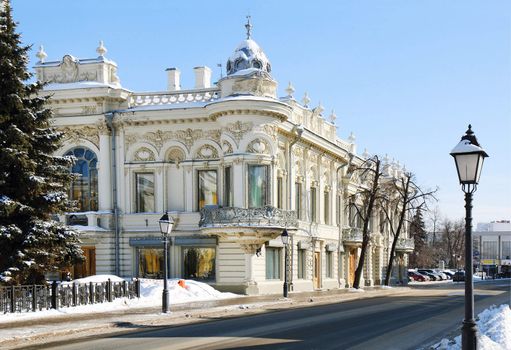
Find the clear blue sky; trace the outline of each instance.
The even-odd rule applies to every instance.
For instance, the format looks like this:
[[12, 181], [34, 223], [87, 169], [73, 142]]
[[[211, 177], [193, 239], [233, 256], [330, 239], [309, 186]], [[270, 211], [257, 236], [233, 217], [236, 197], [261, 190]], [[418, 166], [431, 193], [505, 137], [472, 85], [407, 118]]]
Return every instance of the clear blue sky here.
[[474, 201], [474, 223], [511, 218], [511, 1], [438, 0], [308, 1], [144, 1], [99, 0], [77, 1], [38, 1], [12, 0], [14, 15], [26, 44], [34, 44], [30, 65], [36, 62], [35, 54], [39, 45], [43, 44], [50, 60], [60, 60], [66, 53], [81, 58], [96, 57], [97, 42], [103, 39], [108, 50], [107, 57], [117, 62], [119, 76], [124, 87], [137, 91], [153, 91], [166, 89], [166, 67], [177, 67], [181, 70], [183, 88], [193, 87], [193, 66], [206, 65], [212, 68], [216, 79], [219, 75], [218, 62], [223, 64], [245, 35], [245, 15], [252, 15], [253, 37], [265, 51], [272, 64], [273, 76], [279, 83], [279, 91], [282, 96], [289, 80], [294, 84], [297, 100], [307, 91], [314, 107], [321, 101], [327, 117], [332, 108], [337, 114], [338, 133], [343, 139], [354, 131], [360, 154], [366, 147], [370, 153], [386, 154], [397, 159], [415, 173], [419, 184], [426, 188], [440, 187], [438, 207], [445, 218], [459, 219], [464, 217], [464, 197], [458, 184], [454, 163], [449, 154], [471, 122], [479, 141], [489, 154]]

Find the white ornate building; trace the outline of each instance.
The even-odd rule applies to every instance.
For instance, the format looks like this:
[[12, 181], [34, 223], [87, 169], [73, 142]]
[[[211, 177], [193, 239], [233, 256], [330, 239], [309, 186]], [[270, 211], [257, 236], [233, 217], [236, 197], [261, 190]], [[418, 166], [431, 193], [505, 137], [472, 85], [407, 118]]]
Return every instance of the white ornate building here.
[[[209, 67], [195, 67], [195, 88], [182, 91], [180, 84], [180, 70], [168, 68], [168, 91], [149, 93], [132, 92], [121, 86], [116, 63], [105, 57], [106, 50], [102, 42], [97, 50], [99, 57], [81, 60], [67, 54], [60, 61], [46, 61], [46, 55], [41, 47], [35, 68], [38, 79], [47, 83], [45, 91], [52, 94], [51, 104], [55, 112], [55, 125], [64, 132], [65, 142], [60, 151], [60, 155], [74, 155], [77, 159], [72, 171], [83, 175], [73, 185], [71, 197], [79, 202], [78, 210], [60, 217], [81, 230], [86, 263], [74, 267], [74, 277], [92, 274], [113, 273], [126, 277], [163, 277], [163, 252], [158, 223], [163, 212], [168, 211], [176, 222], [171, 236], [169, 277], [190, 278], [206, 281], [219, 289], [249, 294], [278, 293], [282, 291], [284, 271], [284, 250], [280, 235], [286, 227], [291, 236], [288, 265], [289, 281], [293, 291], [340, 288], [351, 286], [363, 236], [356, 227], [350, 228], [346, 199], [360, 184], [346, 175], [347, 163], [361, 164], [365, 157], [357, 155], [353, 136], [347, 141], [337, 137], [334, 113], [326, 121], [321, 105], [311, 109], [307, 95], [300, 102], [294, 99], [291, 83], [286, 90], [287, 96], [277, 97], [277, 82], [272, 78], [270, 62], [256, 42], [250, 38], [250, 27], [248, 23], [248, 34], [227, 61], [227, 75], [212, 85]], [[364, 271], [364, 285], [377, 285], [383, 280], [390, 243], [388, 234], [376, 215], [372, 223], [373, 233]], [[407, 253], [413, 249], [408, 238], [398, 244], [396, 278], [406, 280]], [[388, 163], [389, 175], [399, 176], [401, 169]]]

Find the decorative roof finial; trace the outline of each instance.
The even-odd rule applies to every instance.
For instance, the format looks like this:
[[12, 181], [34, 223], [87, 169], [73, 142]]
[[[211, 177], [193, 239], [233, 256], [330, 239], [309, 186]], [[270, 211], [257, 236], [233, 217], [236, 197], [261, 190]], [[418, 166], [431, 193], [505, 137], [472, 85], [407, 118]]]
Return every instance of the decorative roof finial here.
[[39, 62], [43, 63], [45, 60], [47, 56], [46, 51], [45, 53], [43, 45], [40, 45], [39, 51], [37, 52], [36, 56], [39, 60]]
[[308, 92], [305, 92], [303, 97], [302, 100], [303, 106], [306, 108], [308, 108], [308, 105], [310, 102], [311, 101], [307, 93]]
[[252, 26], [250, 22], [251, 16], [249, 15], [246, 16], [247, 20], [247, 25], [246, 23], [245, 27], [247, 31], [247, 40], [251, 39], [251, 34]]
[[324, 110], [324, 108], [321, 103], [321, 102], [320, 100], [318, 105], [314, 110], [317, 114], [318, 116], [321, 115], [321, 114]]
[[348, 138], [348, 142], [351, 144], [354, 144], [356, 139], [354, 134], [355, 133], [351, 132]]
[[290, 81], [286, 89], [287, 90], [285, 90], [288, 95], [287, 97], [289, 98], [293, 98], [293, 94], [295, 91], [295, 90], [292, 84], [291, 83]]
[[368, 159], [369, 159], [370, 155], [366, 147], [364, 150], [364, 153], [362, 155], [363, 158]]
[[105, 53], [106, 55], [107, 50], [104, 46], [104, 44], [102, 40], [99, 43], [99, 45], [97, 49], [96, 50], [96, 51], [99, 55], [100, 57], [104, 57]]
[[334, 110], [333, 108], [329, 117], [330, 118], [330, 122], [333, 124], [335, 124], [335, 122], [337, 117]]

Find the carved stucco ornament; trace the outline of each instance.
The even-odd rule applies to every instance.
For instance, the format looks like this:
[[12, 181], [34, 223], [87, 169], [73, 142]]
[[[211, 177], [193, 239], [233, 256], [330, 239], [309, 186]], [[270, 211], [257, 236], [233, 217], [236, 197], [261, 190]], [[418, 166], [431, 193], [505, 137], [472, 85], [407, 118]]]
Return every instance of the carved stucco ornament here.
[[240, 142], [243, 137], [247, 132], [251, 131], [253, 127], [253, 123], [251, 122], [246, 122], [246, 123], [239, 121], [235, 121], [237, 122], [227, 124], [225, 130], [231, 134], [238, 143]]
[[247, 152], [249, 153], [266, 154], [270, 154], [270, 147], [267, 142], [266, 140], [258, 138], [250, 142], [248, 146], [247, 147]]
[[182, 162], [185, 158], [185, 154], [184, 153], [180, 148], [176, 147], [172, 147], [168, 152], [167, 154], [167, 158], [166, 160], [177, 164]]
[[141, 147], [136, 151], [134, 156], [134, 160], [139, 161], [155, 161], [155, 156], [153, 152], [149, 149], [145, 147]]
[[93, 126], [68, 126], [64, 127], [60, 127], [57, 129], [63, 133], [63, 141], [68, 141], [77, 144], [81, 140], [86, 140], [92, 143], [99, 149], [99, 135], [97, 127]]
[[217, 149], [216, 148], [210, 145], [206, 144], [206, 145], [201, 146], [199, 150], [197, 151], [196, 156], [197, 159], [215, 159], [219, 158]]
[[224, 154], [232, 154], [233, 152], [233, 148], [231, 144], [227, 141], [224, 140], [222, 143], [222, 150]]

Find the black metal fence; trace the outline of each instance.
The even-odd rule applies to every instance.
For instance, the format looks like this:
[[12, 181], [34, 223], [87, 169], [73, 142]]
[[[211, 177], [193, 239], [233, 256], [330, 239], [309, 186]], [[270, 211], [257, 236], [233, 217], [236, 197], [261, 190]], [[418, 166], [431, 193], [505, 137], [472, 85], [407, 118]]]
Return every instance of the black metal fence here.
[[73, 283], [60, 283], [54, 282], [50, 285], [28, 285], [0, 287], [0, 313], [6, 313], [38, 311], [50, 309], [58, 309], [61, 307], [68, 307], [98, 303], [111, 302], [115, 299], [124, 297], [131, 298], [140, 297], [140, 280], [136, 279], [132, 281], [120, 281], [114, 282], [109, 279], [105, 282]]

